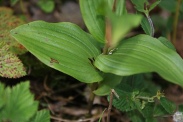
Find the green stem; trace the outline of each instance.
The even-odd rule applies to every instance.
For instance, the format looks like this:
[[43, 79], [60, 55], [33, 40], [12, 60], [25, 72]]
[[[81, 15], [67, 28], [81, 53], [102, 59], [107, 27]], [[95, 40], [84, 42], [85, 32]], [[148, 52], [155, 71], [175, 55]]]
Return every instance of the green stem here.
[[106, 18], [106, 22], [105, 31], [105, 45], [103, 49], [103, 53], [105, 56], [108, 52], [108, 48], [110, 47], [111, 43], [111, 37], [112, 39], [111, 35], [112, 37], [111, 33], [112, 34], [111, 30], [112, 30], [111, 24], [108, 18]]
[[134, 98], [139, 99], [145, 100], [149, 102], [154, 102], [154, 98], [156, 97], [152, 96], [154, 97], [146, 97], [142, 96], [138, 96]]
[[139, 96], [138, 96], [134, 98], [145, 100], [151, 99], [149, 97]]
[[146, 14], [146, 16], [150, 25], [151, 29], [151, 35], [153, 38], [154, 35], [155, 30], [154, 32], [154, 26], [152, 20], [149, 15], [150, 14]]
[[20, 0], [20, 5], [21, 9], [24, 14], [26, 13], [26, 11], [24, 7], [23, 0]]
[[110, 117], [112, 106], [114, 94], [114, 90], [112, 88], [110, 94], [110, 99], [108, 108], [107, 121], [108, 122], [110, 122]]
[[[112, 28], [110, 20], [106, 17], [105, 26], [105, 45], [103, 49], [103, 53], [104, 55], [108, 54], [108, 49], [109, 49], [111, 45], [111, 40], [112, 42], [111, 38], [112, 40]], [[115, 12], [116, 10], [116, 8], [117, 0], [114, 0], [112, 8], [112, 11]]]
[[176, 11], [174, 18], [173, 28], [172, 41], [173, 45], [177, 44], [176, 43], [177, 27], [179, 19], [179, 12], [180, 14], [179, 10], [180, 12], [180, 7], [182, 0], [177, 0]]
[[88, 107], [89, 112], [88, 110], [88, 116], [91, 116], [92, 107], [95, 96], [94, 92], [93, 94], [94, 89], [95, 91], [98, 86], [98, 83], [93, 83], [93, 85], [92, 83], [90, 87], [91, 89], [89, 100]]

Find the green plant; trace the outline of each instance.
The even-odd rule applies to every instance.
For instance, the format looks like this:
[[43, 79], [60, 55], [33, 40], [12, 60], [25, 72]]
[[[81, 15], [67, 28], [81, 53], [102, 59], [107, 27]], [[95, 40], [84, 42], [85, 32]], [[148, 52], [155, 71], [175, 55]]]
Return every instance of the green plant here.
[[[53, 0], [38, 0], [37, 4], [44, 12], [49, 13], [50, 13], [54, 10], [55, 6], [55, 1]], [[20, 3], [20, 5], [23, 12], [25, 12], [25, 8], [23, 7], [24, 5], [23, 4], [23, 0], [11, 0], [10, 2], [11, 6], [13, 6], [17, 4], [19, 1]]]
[[[161, 92], [152, 93], [151, 91], [144, 91], [150, 87], [140, 86], [147, 83], [141, 81], [144, 79], [138, 79], [132, 82], [141, 84], [133, 87], [127, 82], [120, 82], [122, 79], [131, 78], [131, 75], [149, 72], [156, 72], [165, 79], [173, 83], [183, 86], [183, 66], [182, 68], [183, 62], [182, 58], [178, 55], [173, 46], [166, 38], [162, 37], [156, 38], [152, 37], [154, 28], [149, 13], [160, 1], [158, 1], [150, 5], [147, 0], [132, 0], [138, 11], [145, 13], [147, 20], [142, 20], [143, 15], [137, 14], [129, 14], [125, 7], [125, 0], [80, 0], [80, 6], [84, 21], [90, 33], [91, 34], [85, 32], [76, 25], [68, 22], [56, 23], [49, 23], [42, 21], [36, 21], [17, 27], [11, 31], [11, 35], [42, 62], [51, 67], [67, 74], [82, 82], [90, 84], [97, 85], [98, 89], [93, 89], [95, 94], [100, 95], [106, 95], [110, 93], [110, 89], [115, 88], [120, 97], [119, 101], [114, 99], [114, 106], [115, 106], [123, 111], [130, 111], [129, 116], [136, 115], [134, 111], [139, 111], [146, 120], [153, 118], [154, 113], [153, 109], [156, 104], [155, 99], [159, 100], [161, 104], [157, 109], [161, 112], [165, 112], [169, 114], [173, 113], [175, 109], [174, 105], [165, 98]], [[129, 38], [125, 38], [126, 34], [132, 29], [141, 24], [146, 34], [142, 34]], [[124, 96], [130, 96], [129, 102], [127, 102]], [[122, 85], [130, 87], [127, 92], [125, 87], [121, 88]], [[166, 111], [167, 104], [173, 106]], [[120, 101], [125, 102], [126, 104], [120, 104]], [[152, 112], [145, 112], [149, 110]]]
[[34, 101], [34, 97], [29, 90], [29, 82], [27, 81], [17, 85], [12, 88], [8, 87], [4, 88], [6, 87], [1, 83], [0, 84], [0, 99], [1, 97], [0, 106], [0, 121], [3, 122], [42, 122], [40, 121], [48, 122], [50, 121], [50, 117], [49, 112], [50, 111], [46, 110], [37, 111], [38, 107], [38, 102], [36, 101]]
[[39, 0], [37, 4], [44, 12], [49, 13], [50, 13], [54, 10], [55, 6], [54, 0]]
[[149, 80], [143, 76], [147, 77], [147, 73], [146, 75], [140, 74], [136, 75], [130, 76], [124, 77], [120, 84], [118, 85], [114, 88], [117, 93], [118, 93], [119, 97], [120, 98], [115, 97], [113, 101], [113, 105], [120, 110], [124, 112], [126, 112], [130, 119], [134, 122], [156, 122], [164, 116], [171, 116], [176, 111], [177, 107], [174, 103], [165, 98], [164, 94], [160, 92], [160, 88], [148, 81], [146, 80]]
[[0, 75], [1, 77], [14, 78], [18, 78], [23, 76], [26, 75], [26, 72], [24, 67], [21, 61], [16, 55], [17, 54], [22, 54], [26, 52], [25, 48], [12, 38], [9, 31], [14, 28], [24, 23], [24, 21], [23, 21], [17, 17], [12, 15], [13, 11], [11, 9], [4, 7], [0, 7], [0, 22], [2, 23], [0, 26], [1, 30], [0, 28]]
[[[183, 11], [183, 5], [182, 0], [168, 0], [170, 1], [165, 0], [161, 0], [160, 4], [158, 5], [162, 10], [167, 12], [168, 13], [170, 14], [168, 16], [163, 18], [163, 17], [157, 14], [153, 16], [152, 15], [152, 19], [157, 29], [159, 29], [157, 28], [164, 30], [160, 32], [163, 34], [162, 35], [170, 39], [173, 44], [175, 45], [176, 43], [177, 27], [178, 24], [181, 19], [182, 21], [183, 13], [182, 15]], [[158, 20], [159, 17], [160, 19], [161, 17], [162, 21], [155, 21]]]

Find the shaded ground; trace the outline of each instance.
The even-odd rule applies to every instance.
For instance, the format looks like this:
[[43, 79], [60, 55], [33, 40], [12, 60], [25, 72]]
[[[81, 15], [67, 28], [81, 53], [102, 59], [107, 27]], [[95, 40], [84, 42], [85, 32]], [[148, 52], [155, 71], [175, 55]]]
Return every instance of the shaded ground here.
[[[35, 95], [35, 99], [40, 101], [40, 108], [47, 108], [51, 111], [52, 117], [52, 122], [72, 122], [72, 120], [84, 120], [81, 122], [93, 122], [98, 121], [102, 112], [108, 107], [108, 102], [106, 97], [96, 97], [94, 103], [92, 110], [92, 116], [86, 116], [88, 112], [88, 99], [90, 90], [87, 85], [76, 80], [68, 76], [57, 71], [47, 67], [36, 59], [36, 58], [29, 53], [25, 54], [20, 57], [23, 61], [26, 67], [29, 75], [22, 78], [13, 80], [13, 79], [0, 78], [8, 85], [14, 85], [20, 81], [29, 80], [31, 81], [31, 90]], [[55, 0], [56, 7], [53, 12], [47, 14], [40, 9], [37, 5], [37, 0], [32, 0], [30, 1], [24, 1], [24, 8], [23, 12], [19, 4], [12, 7], [16, 14], [25, 14], [28, 21], [41, 20], [52, 22], [56, 22], [67, 21], [75, 23], [82, 28], [86, 30], [86, 28], [82, 19], [81, 14], [79, 8], [78, 1], [74, 0], [61, 0], [63, 1]], [[183, 104], [183, 89], [176, 85], [170, 84], [163, 80], [158, 75], [154, 74], [153, 81], [157, 84], [161, 86], [164, 91], [166, 96], [171, 100], [179, 104]], [[182, 36], [183, 32], [183, 22], [180, 22], [178, 28], [177, 42], [176, 47], [180, 55], [183, 57], [183, 40]], [[113, 109], [111, 115], [111, 122], [131, 122], [126, 115], [122, 113], [115, 109]], [[133, 6], [127, 1], [127, 7], [130, 12], [134, 12]], [[161, 121], [163, 122], [171, 122], [172, 118], [168, 116], [167, 119]], [[4, 1], [4, 6], [10, 6], [8, 1]], [[162, 12], [158, 10], [160, 9], [156, 9], [152, 12]], [[103, 117], [106, 118], [106, 113], [104, 113]]]

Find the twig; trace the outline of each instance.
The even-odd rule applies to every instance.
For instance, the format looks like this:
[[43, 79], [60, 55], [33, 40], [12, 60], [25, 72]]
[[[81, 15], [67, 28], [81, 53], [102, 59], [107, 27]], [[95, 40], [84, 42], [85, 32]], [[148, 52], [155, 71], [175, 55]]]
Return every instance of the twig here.
[[46, 102], [48, 106], [48, 108], [54, 116], [55, 113], [51, 108], [49, 104], [47, 99], [44, 97], [44, 99]]
[[104, 112], [108, 109], [106, 108], [105, 108], [102, 113], [100, 117], [99, 122], [102, 120], [100, 119], [103, 119]]
[[179, 10], [180, 12], [180, 7], [182, 0], [177, 0], [176, 11], [174, 18], [173, 28], [172, 41], [173, 45], [177, 44], [176, 43], [177, 27], [179, 19], [179, 12], [180, 14]]
[[[94, 121], [100, 118], [101, 115], [99, 114], [100, 115], [93, 116], [90, 118], [85, 119], [73, 120], [64, 119], [52, 116], [51, 115], [51, 119], [56, 120], [60, 122], [83, 122]], [[104, 113], [103, 116], [104, 117], [106, 117], [108, 115]]]
[[114, 89], [111, 89], [110, 95], [110, 99], [108, 108], [107, 121], [108, 122], [110, 122], [110, 117], [112, 106], [114, 94], [119, 100], [119, 95], [116, 93]]
[[110, 122], [110, 115], [112, 107], [113, 97], [113, 93], [111, 88], [110, 99], [108, 109], [108, 111], [107, 122]]

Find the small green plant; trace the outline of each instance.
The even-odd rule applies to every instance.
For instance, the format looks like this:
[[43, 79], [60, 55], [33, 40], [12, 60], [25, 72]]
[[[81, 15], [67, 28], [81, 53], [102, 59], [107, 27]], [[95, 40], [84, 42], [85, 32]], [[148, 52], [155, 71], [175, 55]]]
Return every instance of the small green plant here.
[[156, 86], [150, 82], [149, 81], [148, 83], [147, 78], [143, 77], [147, 75], [148, 74], [140, 74], [131, 76], [125, 77], [123, 77], [123, 79], [119, 85], [118, 85], [114, 88], [117, 93], [118, 93], [119, 97], [120, 98], [114, 97], [113, 101], [113, 105], [120, 110], [127, 113], [128, 117], [134, 122], [156, 122], [166, 116], [172, 116], [176, 111], [182, 112], [182, 110], [178, 109], [182, 107], [181, 106], [177, 107], [174, 103], [165, 98], [164, 93], [160, 92], [160, 89]]
[[[89, 84], [94, 84], [90, 86], [99, 86], [93, 92], [98, 95], [108, 95], [113, 87], [119, 96], [119, 100], [114, 98], [113, 105], [122, 111], [126, 111], [133, 122], [137, 116], [139, 121], [156, 121], [155, 117], [160, 115], [171, 114], [175, 113], [175, 105], [166, 99], [162, 93], [156, 89], [156, 91], [150, 91], [148, 83], [144, 82], [142, 76], [134, 76], [132, 75], [150, 72], [155, 72], [168, 81], [179, 85], [183, 86], [183, 62], [182, 58], [177, 53], [173, 45], [164, 37], [154, 38], [154, 29], [152, 21], [148, 13], [161, 1], [157, 0], [154, 4], [149, 4], [147, 0], [132, 0], [133, 3], [138, 11], [144, 13], [146, 17], [143, 20], [143, 14], [129, 14], [125, 7], [125, 0], [80, 0], [80, 6], [83, 18], [90, 33], [84, 32], [81, 28], [74, 24], [68, 22], [56, 23], [49, 23], [42, 21], [36, 21], [17, 27], [11, 31], [11, 35], [29, 51], [41, 61], [47, 65], [71, 76], [82, 82]], [[127, 33], [134, 28], [140, 25], [141, 24], [146, 34], [140, 34], [129, 38], [125, 38]], [[128, 80], [132, 77], [136, 77], [131, 80], [131, 85]]]
[[[153, 23], [154, 21], [155, 28], [161, 32], [163, 36], [167, 37], [175, 46], [176, 44], [176, 37], [178, 33], [177, 30], [177, 28], [179, 21], [183, 19], [183, 4], [182, 0], [168, 0], [170, 1], [165, 0], [161, 0], [160, 4], [158, 6], [164, 11], [166, 11], [169, 15], [167, 17], [163, 17], [157, 14], [153, 15], [152, 17]], [[158, 18], [162, 20], [163, 21], [158, 21], [157, 22]], [[177, 48], [178, 52], [180, 51]]]
[[43, 11], [47, 13], [51, 13], [54, 9], [55, 8], [55, 4], [54, 0], [39, 0], [37, 4]]
[[6, 87], [1, 83], [0, 84], [0, 99], [1, 97], [0, 104], [0, 121], [3, 122], [50, 122], [50, 115], [48, 110], [44, 110], [38, 111], [38, 102], [36, 101], [34, 101], [34, 97], [29, 90], [29, 82], [27, 81], [17, 85], [12, 88], [8, 87], [4, 88]]
[[26, 49], [21, 45], [15, 41], [15, 39], [10, 36], [10, 30], [24, 23], [24, 21], [19, 18], [15, 16], [13, 16], [13, 11], [9, 8], [4, 7], [0, 7], [0, 23], [1, 21], [0, 30], [0, 75], [1, 77], [14, 78], [18, 78], [23, 76], [26, 75], [26, 72], [24, 67], [21, 61], [16, 55], [17, 54], [21, 54], [26, 52]]
[[[38, 0], [37, 4], [43, 11], [47, 13], [51, 13], [54, 9], [55, 8], [55, 4], [54, 0]], [[23, 2], [23, 0], [11, 0], [10, 2], [11, 6], [13, 6], [17, 4], [19, 1], [20, 3], [20, 5], [23, 11], [24, 11]]]

